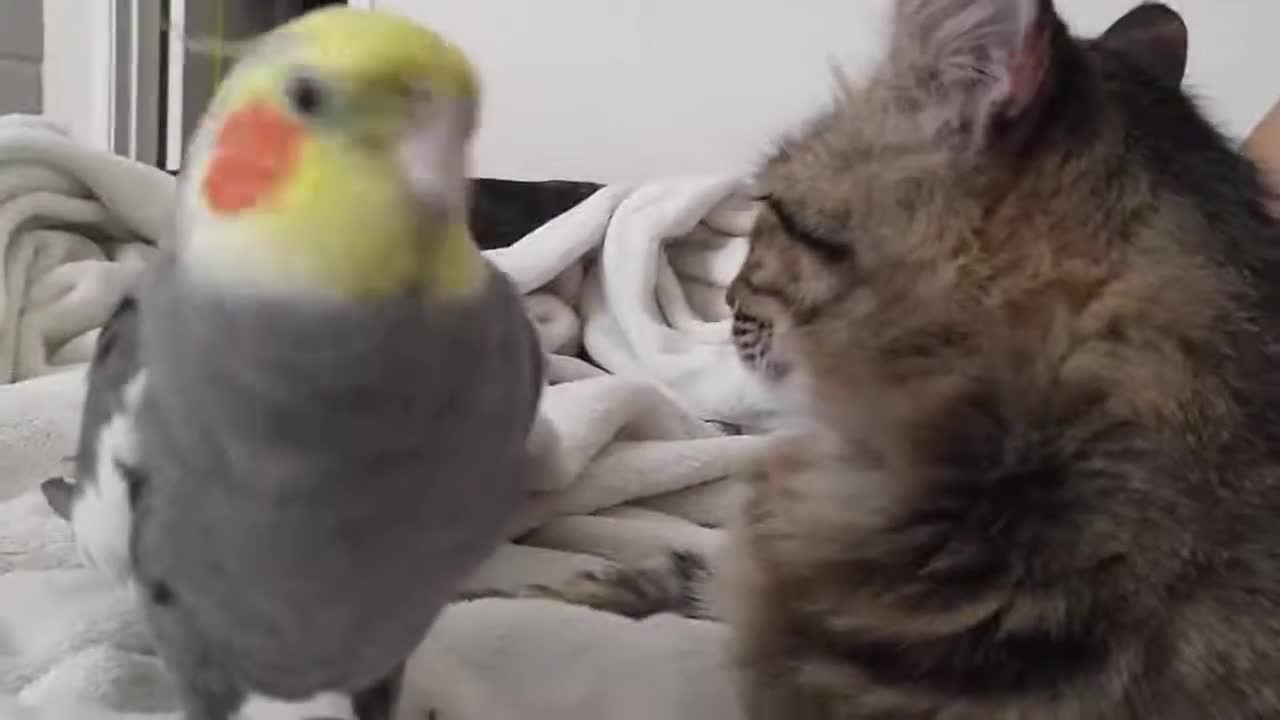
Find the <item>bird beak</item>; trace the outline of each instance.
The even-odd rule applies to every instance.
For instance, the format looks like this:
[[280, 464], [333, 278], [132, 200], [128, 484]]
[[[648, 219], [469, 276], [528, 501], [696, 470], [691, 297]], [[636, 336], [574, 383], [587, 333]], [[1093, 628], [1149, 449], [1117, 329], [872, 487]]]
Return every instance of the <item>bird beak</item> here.
[[465, 220], [468, 209], [469, 165], [469, 147], [475, 124], [475, 104], [467, 100], [448, 98], [436, 98], [416, 105], [400, 150], [400, 159], [410, 189], [428, 212], [445, 220]]

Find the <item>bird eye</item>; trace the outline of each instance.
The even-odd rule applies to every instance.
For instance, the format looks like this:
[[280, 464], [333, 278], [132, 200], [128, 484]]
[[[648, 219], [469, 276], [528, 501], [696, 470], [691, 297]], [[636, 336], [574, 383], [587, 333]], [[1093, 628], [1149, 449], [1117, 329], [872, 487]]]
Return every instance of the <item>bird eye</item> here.
[[409, 89], [409, 95], [414, 101], [425, 104], [431, 102], [434, 96], [433, 88], [428, 82], [418, 82], [411, 85]]
[[330, 96], [328, 87], [319, 79], [309, 74], [300, 73], [290, 78], [286, 87], [286, 95], [293, 110], [303, 117], [315, 117], [324, 113], [329, 104]]

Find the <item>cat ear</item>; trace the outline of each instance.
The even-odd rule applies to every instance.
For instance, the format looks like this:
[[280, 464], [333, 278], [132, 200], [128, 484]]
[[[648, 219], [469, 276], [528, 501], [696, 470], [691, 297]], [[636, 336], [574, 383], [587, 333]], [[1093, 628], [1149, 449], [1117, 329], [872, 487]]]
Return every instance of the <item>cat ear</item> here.
[[1185, 74], [1188, 56], [1188, 30], [1181, 16], [1174, 10], [1163, 4], [1149, 3], [1136, 7], [1116, 22], [1099, 37], [1098, 41], [1104, 45], [1126, 54], [1162, 81], [1171, 85], [1180, 85]]
[[1015, 121], [1034, 108], [1050, 87], [1056, 33], [1061, 29], [1050, 0], [897, 0], [890, 49], [890, 69], [896, 84], [914, 95], [937, 127], [962, 127], [986, 134], [994, 123]]

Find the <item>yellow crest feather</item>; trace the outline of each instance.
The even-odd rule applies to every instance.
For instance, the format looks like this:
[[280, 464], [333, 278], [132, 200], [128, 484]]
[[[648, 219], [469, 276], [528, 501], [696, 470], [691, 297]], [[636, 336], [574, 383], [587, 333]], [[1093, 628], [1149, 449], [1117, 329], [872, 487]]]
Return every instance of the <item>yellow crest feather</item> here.
[[460, 97], [473, 97], [479, 93], [477, 74], [467, 57], [461, 50], [436, 33], [406, 18], [389, 13], [352, 9], [345, 6], [331, 6], [309, 13], [283, 26], [280, 34], [301, 38], [301, 58], [321, 69], [329, 68], [361, 80], [376, 81], [376, 75], [390, 71], [405, 75], [432, 75], [438, 91]]
[[[209, 115], [213, 134], [220, 119], [249, 105], [267, 106], [281, 113], [291, 113], [282, 91], [290, 74], [302, 67], [349, 93], [350, 111], [338, 119], [307, 128], [288, 178], [257, 206], [232, 216], [204, 219], [218, 222], [223, 230], [209, 235], [208, 246], [221, 234], [227, 246], [208, 253], [205, 258], [235, 272], [253, 274], [265, 284], [276, 281], [330, 289], [350, 297], [377, 298], [417, 284], [432, 295], [455, 295], [482, 288], [487, 266], [462, 218], [427, 223], [407, 184], [395, 142], [410, 121], [404, 111], [405, 87], [426, 79], [432, 96], [442, 101], [474, 102], [480, 93], [475, 71], [464, 53], [436, 33], [408, 19], [388, 13], [333, 6], [308, 13], [257, 40], [225, 83]], [[194, 157], [191, 170], [200, 177], [210, 158]]]

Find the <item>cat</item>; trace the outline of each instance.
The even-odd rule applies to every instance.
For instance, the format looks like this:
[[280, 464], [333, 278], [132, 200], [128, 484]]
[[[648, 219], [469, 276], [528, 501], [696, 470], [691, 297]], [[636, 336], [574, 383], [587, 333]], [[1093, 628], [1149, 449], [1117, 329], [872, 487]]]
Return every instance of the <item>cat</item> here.
[[701, 583], [714, 581], [735, 634], [744, 708], [751, 720], [1050, 720], [1224, 720], [1280, 717], [1280, 227], [1269, 216], [1261, 175], [1206, 118], [1181, 87], [1187, 59], [1187, 28], [1174, 10], [1141, 4], [1093, 40], [1073, 36], [1049, 0], [896, 0], [887, 57], [868, 80], [845, 84], [834, 106], [781, 143], [759, 172], [762, 208], [743, 269], [729, 291], [739, 356], [793, 404], [796, 421], [755, 476], [724, 567], [686, 553], [646, 566], [579, 578], [546, 594], [628, 614], [699, 611]]

